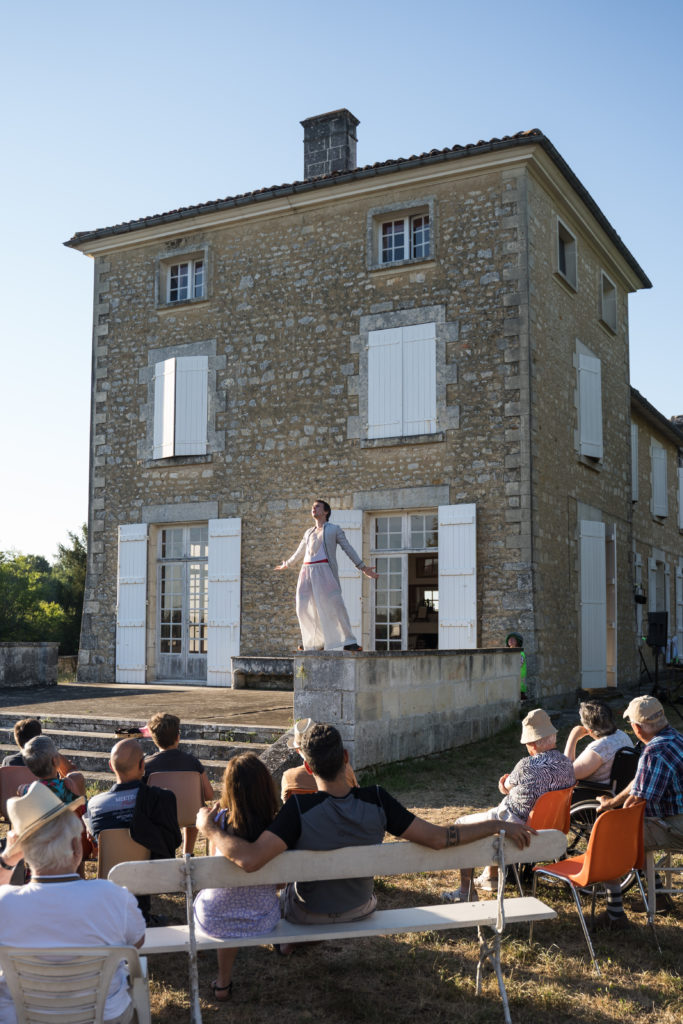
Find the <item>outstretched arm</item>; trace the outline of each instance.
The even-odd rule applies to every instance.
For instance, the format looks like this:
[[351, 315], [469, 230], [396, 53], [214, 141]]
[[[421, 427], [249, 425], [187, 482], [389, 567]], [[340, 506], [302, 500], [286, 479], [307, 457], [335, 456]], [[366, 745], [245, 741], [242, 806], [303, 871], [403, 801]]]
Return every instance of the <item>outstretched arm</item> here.
[[497, 834], [503, 829], [506, 835], [521, 849], [529, 845], [532, 835], [536, 834], [535, 830], [525, 824], [494, 819], [490, 819], [480, 822], [461, 824], [454, 824], [446, 827], [438, 826], [416, 816], [408, 828], [402, 833], [401, 838], [435, 849], [443, 849], [450, 846], [462, 845]]

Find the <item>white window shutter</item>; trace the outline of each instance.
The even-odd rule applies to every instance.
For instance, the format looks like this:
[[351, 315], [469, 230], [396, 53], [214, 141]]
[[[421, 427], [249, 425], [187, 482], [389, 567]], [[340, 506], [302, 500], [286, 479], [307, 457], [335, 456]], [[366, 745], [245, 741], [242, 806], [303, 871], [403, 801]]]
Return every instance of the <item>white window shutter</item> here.
[[209, 520], [208, 527], [209, 540], [208, 561], [208, 619], [207, 642], [207, 686], [231, 686], [231, 657], [239, 655], [240, 634], [241, 558], [241, 519], [234, 518]]
[[676, 631], [678, 654], [679, 664], [683, 659], [683, 558], [675, 569], [675, 585], [676, 591], [675, 595], [676, 601]]
[[128, 524], [119, 526], [118, 549], [116, 653], [116, 682], [127, 683], [146, 683], [146, 619], [147, 597], [147, 524]]
[[205, 454], [207, 449], [207, 426], [208, 356], [179, 357], [176, 362], [175, 423], [175, 456]]
[[387, 330], [370, 331], [368, 338], [368, 438], [396, 437], [402, 435], [402, 328], [392, 328]]
[[439, 624], [439, 649], [471, 649], [477, 646], [476, 542], [476, 504], [463, 504], [459, 505], [439, 506], [438, 511]]
[[668, 516], [667, 473], [667, 453], [665, 448], [657, 442], [652, 439], [651, 446], [652, 488], [652, 512], [654, 516], [664, 517]]
[[[643, 575], [642, 570], [643, 566], [641, 553], [634, 553], [634, 580], [638, 593], [642, 593], [642, 583]], [[642, 633], [643, 603], [636, 603], [636, 629], [637, 633], [636, 640], [636, 646], [640, 647]]]
[[603, 455], [601, 388], [601, 365], [600, 360], [592, 356], [580, 353], [578, 357], [579, 401], [579, 425], [580, 453], [590, 457], [601, 459]]
[[154, 421], [153, 458], [157, 459], [172, 457], [174, 453], [175, 427], [175, 393], [176, 359], [171, 358], [155, 364], [154, 377]]
[[605, 528], [603, 523], [581, 520], [580, 525], [580, 592], [581, 614], [581, 684], [583, 688], [602, 687], [606, 686], [607, 656], [606, 600], [606, 571]]
[[657, 562], [655, 558], [648, 558], [648, 612], [655, 612], [662, 609], [657, 609]]
[[631, 462], [632, 484], [632, 502], [638, 501], [638, 427], [636, 423], [631, 422]]
[[[362, 633], [362, 574], [349, 560], [345, 554], [337, 549], [339, 577], [344, 603], [348, 613], [352, 631], [360, 644]], [[331, 521], [342, 528], [350, 544], [362, 558], [362, 524], [363, 514], [361, 510], [335, 510], [332, 514]]]
[[402, 435], [410, 435], [432, 433], [436, 430], [436, 338], [434, 323], [426, 323], [403, 328], [403, 424]]
[[618, 608], [617, 544], [616, 524], [611, 524], [606, 530], [605, 553], [606, 579], [606, 626], [607, 630], [606, 645], [606, 661], [607, 685], [612, 686], [617, 686], [617, 669], [618, 647], [617, 642]]
[[679, 530], [683, 530], [683, 467], [678, 467], [678, 526]]

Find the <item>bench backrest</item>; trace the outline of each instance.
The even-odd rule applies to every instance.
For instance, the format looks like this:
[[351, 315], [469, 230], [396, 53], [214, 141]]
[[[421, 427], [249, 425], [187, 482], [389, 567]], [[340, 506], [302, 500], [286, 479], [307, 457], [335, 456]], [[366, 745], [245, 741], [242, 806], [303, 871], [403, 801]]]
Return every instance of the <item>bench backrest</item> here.
[[[284, 852], [256, 872], [247, 873], [223, 856], [191, 858], [189, 863], [193, 891], [203, 888], [223, 888], [378, 875], [383, 876], [477, 867], [495, 862], [496, 836], [437, 851], [407, 841], [389, 842], [372, 846], [348, 847], [325, 852], [296, 850]], [[118, 864], [108, 875], [111, 880], [137, 894], [153, 894], [186, 891], [186, 867], [183, 859]], [[545, 830], [532, 837], [529, 847], [520, 850], [509, 839], [504, 842], [505, 864], [556, 860], [566, 853], [567, 838], [563, 833], [555, 830]]]

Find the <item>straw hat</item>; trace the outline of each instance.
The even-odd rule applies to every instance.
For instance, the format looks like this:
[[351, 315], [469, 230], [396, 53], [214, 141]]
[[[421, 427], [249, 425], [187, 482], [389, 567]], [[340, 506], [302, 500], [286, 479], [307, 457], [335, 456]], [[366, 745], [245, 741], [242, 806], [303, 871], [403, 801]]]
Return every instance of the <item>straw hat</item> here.
[[653, 696], [644, 695], [636, 697], [632, 700], [624, 712], [623, 717], [628, 720], [648, 727], [658, 729], [669, 723], [661, 702]]
[[287, 739], [287, 746], [291, 749], [300, 749], [305, 737], [316, 724], [311, 718], [302, 718], [296, 722], [293, 728], [293, 735]]
[[37, 781], [32, 783], [24, 796], [12, 798], [7, 801], [7, 810], [14, 834], [14, 839], [5, 852], [9, 854], [11, 850], [51, 821], [66, 811], [74, 811], [85, 803], [85, 798], [81, 796], [68, 804], [64, 803], [43, 783]]
[[528, 714], [523, 721], [523, 727], [520, 742], [524, 744], [535, 742], [555, 734], [557, 731], [550, 718], [544, 710], [540, 709], [535, 709]]

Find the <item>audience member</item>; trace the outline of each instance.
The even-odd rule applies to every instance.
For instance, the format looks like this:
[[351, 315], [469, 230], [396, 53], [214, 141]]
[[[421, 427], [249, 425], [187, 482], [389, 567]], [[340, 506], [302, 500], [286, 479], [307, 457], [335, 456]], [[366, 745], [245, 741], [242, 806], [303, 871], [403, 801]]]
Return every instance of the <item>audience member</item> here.
[[[534, 709], [524, 719], [520, 742], [526, 745], [529, 756], [521, 759], [510, 772], [502, 775], [497, 786], [504, 798], [497, 806], [486, 811], [463, 816], [455, 821], [457, 826], [489, 820], [511, 822], [526, 822], [533, 807], [540, 796], [549, 791], [564, 789], [574, 785], [575, 777], [571, 761], [556, 748], [557, 731], [546, 712], [541, 709]], [[460, 889], [444, 892], [442, 897], [445, 902], [465, 902], [478, 899], [476, 891], [471, 891], [473, 869], [462, 869]], [[497, 868], [489, 867], [475, 879], [475, 885], [490, 891], [497, 889]]]
[[[287, 747], [297, 751], [302, 758], [302, 765], [288, 769], [283, 773], [281, 781], [281, 801], [285, 802], [293, 792], [305, 790], [316, 791], [316, 785], [314, 777], [306, 770], [301, 752], [302, 741], [305, 736], [316, 723], [310, 718], [297, 720], [294, 726], [293, 735], [287, 739]], [[358, 786], [356, 776], [349, 762], [345, 765], [347, 781], [350, 787]]]
[[[246, 753], [232, 758], [226, 767], [218, 806], [222, 808], [215, 817], [215, 824], [224, 832], [253, 843], [270, 824], [278, 811], [277, 795], [273, 780], [266, 766], [253, 754]], [[280, 919], [280, 909], [275, 885], [261, 885], [249, 887], [201, 890], [195, 901], [195, 918], [203, 931], [216, 938], [240, 937], [265, 933], [273, 929]], [[218, 966], [217, 979], [210, 985], [216, 1001], [227, 1001], [232, 993], [232, 971], [238, 948], [222, 948], [217, 950]]]
[[[635, 779], [619, 793], [612, 797], [599, 797], [601, 808], [605, 810], [623, 806], [627, 807], [641, 799], [645, 800], [644, 839], [645, 851], [662, 851], [683, 852], [683, 736], [668, 723], [662, 704], [654, 696], [638, 696], [631, 701], [624, 713], [624, 718], [629, 720], [637, 739], [645, 745], [639, 761]], [[629, 923], [623, 908], [621, 888], [618, 881], [607, 884], [607, 910], [597, 920], [598, 926], [613, 929], [627, 928]], [[657, 902], [661, 908], [672, 906], [670, 898], [664, 899], [658, 896]], [[658, 878], [657, 887], [662, 886]]]
[[[202, 799], [212, 801], [214, 797], [213, 788], [203, 765], [200, 760], [193, 755], [179, 748], [180, 738], [180, 720], [177, 716], [167, 713], [156, 713], [147, 723], [147, 729], [158, 749], [158, 753], [145, 757], [145, 780], [154, 772], [197, 772], [200, 776]], [[193, 853], [198, 831], [195, 826], [185, 826], [183, 830], [183, 853]]]
[[[67, 813], [83, 806], [82, 796], [67, 805], [45, 786], [37, 782], [31, 784], [25, 796], [8, 800], [8, 814], [13, 828], [4, 857], [12, 863], [22, 855], [31, 869], [31, 881], [23, 886], [0, 885], [0, 917], [4, 936], [11, 936], [11, 945], [36, 948], [113, 945], [132, 945], [140, 948], [144, 940], [145, 924], [132, 893], [106, 880], [81, 880], [76, 870], [81, 858], [82, 822], [76, 814]], [[122, 961], [111, 980], [104, 1011], [105, 1024], [128, 1024], [134, 1017], [125, 965]], [[0, 1020], [5, 1024], [17, 1024], [14, 1007], [4, 980], [0, 976]]]
[[527, 669], [526, 656], [523, 649], [524, 645], [524, 641], [522, 635], [517, 632], [511, 632], [506, 636], [505, 643], [506, 647], [520, 650], [520, 700], [527, 700]]
[[[22, 749], [24, 763], [42, 783], [50, 789], [65, 803], [70, 803], [78, 797], [84, 797], [86, 788], [83, 775], [79, 772], [71, 771], [64, 775], [60, 773], [61, 756], [51, 737], [42, 734], [33, 737]], [[28, 783], [20, 788], [20, 796], [28, 789]]]
[[[608, 705], [601, 701], [595, 700], [581, 703], [579, 707], [580, 724], [573, 727], [566, 741], [564, 753], [573, 763], [576, 779], [608, 786], [615, 754], [618, 750], [625, 747], [633, 749], [633, 744], [627, 733], [617, 727]], [[577, 758], [576, 751], [578, 741], [587, 736], [591, 737], [591, 741]]]
[[[20, 749], [18, 753], [5, 756], [2, 762], [2, 766], [24, 766], [25, 763], [21, 749], [33, 738], [42, 734], [42, 726], [40, 720], [35, 718], [26, 718], [17, 721], [14, 726], [13, 731], [15, 742]], [[75, 771], [75, 766], [70, 760], [58, 752], [58, 771], [60, 776], [64, 776], [71, 772]]]
[[[197, 823], [219, 852], [247, 871], [255, 871], [287, 849], [326, 850], [349, 846], [376, 844], [382, 842], [385, 832], [436, 849], [465, 843], [497, 833], [501, 823], [489, 819], [466, 825], [437, 826], [415, 816], [380, 786], [350, 787], [346, 775], [348, 756], [338, 730], [331, 725], [317, 724], [310, 729], [302, 741], [302, 751], [307, 771], [314, 777], [318, 792], [306, 795], [294, 795], [285, 803], [272, 823], [252, 842], [222, 830], [215, 819], [220, 807], [199, 809]], [[289, 884], [282, 900], [286, 919], [305, 925], [327, 921], [349, 921], [362, 919], [372, 913], [376, 905], [372, 877]], [[533, 830], [524, 824], [512, 822], [505, 825], [507, 835], [521, 848], [528, 845]], [[284, 945], [280, 951], [286, 955], [292, 948]]]

